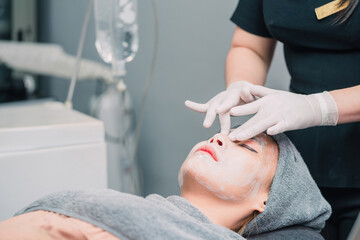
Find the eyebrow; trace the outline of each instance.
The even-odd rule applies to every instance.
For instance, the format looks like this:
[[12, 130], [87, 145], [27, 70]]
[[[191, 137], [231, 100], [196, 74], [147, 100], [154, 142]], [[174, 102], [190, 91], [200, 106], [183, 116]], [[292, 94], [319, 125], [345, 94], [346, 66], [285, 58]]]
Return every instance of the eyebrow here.
[[[254, 137], [250, 138], [250, 139], [256, 142], [261, 146], [263, 146], [263, 142], [256, 137]], [[232, 132], [234, 129], [231, 129]]]

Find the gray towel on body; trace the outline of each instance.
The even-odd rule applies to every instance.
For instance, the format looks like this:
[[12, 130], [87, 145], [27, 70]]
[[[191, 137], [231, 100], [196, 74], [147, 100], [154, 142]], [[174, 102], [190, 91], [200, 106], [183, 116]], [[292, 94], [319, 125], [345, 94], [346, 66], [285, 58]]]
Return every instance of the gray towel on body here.
[[319, 232], [324, 226], [326, 220], [331, 216], [331, 208], [329, 204], [323, 197], [315, 182], [311, 176], [307, 167], [300, 154], [292, 143], [285, 134], [279, 134], [273, 137], [277, 143], [279, 148], [279, 158], [276, 173], [271, 188], [265, 210], [247, 225], [243, 236], [249, 236], [272, 231], [292, 226], [307, 226]]
[[82, 220], [104, 229], [122, 240], [134, 239], [139, 240], [147, 239], [151, 240], [158, 239], [190, 239], [194, 240], [201, 239], [207, 240], [232, 239], [245, 240], [240, 235], [224, 227], [212, 223], [205, 215], [192, 205], [184, 198], [177, 196], [172, 196], [165, 198], [155, 194], [150, 195], [144, 198], [107, 189], [102, 190], [76, 191], [65, 191], [52, 194], [45, 197], [33, 203], [16, 214], [17, 215], [38, 210], [46, 210], [55, 212]]

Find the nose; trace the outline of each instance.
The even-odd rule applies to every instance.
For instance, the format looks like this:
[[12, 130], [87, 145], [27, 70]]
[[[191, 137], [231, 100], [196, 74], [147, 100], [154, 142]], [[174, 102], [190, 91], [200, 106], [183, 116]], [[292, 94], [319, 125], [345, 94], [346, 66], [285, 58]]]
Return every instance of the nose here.
[[211, 138], [210, 138], [208, 142], [212, 144], [214, 144], [220, 147], [225, 148], [226, 146], [226, 135], [224, 134], [220, 134], [220, 133], [215, 135]]

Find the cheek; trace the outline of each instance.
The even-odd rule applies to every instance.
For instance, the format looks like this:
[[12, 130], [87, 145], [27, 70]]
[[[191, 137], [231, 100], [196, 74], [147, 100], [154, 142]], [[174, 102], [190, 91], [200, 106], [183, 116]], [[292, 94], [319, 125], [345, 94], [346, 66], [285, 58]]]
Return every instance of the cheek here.
[[260, 187], [261, 183], [257, 178], [257, 174], [260, 168], [260, 162], [253, 159], [249, 159], [250, 157], [245, 155], [241, 158], [237, 157], [237, 159], [231, 158], [233, 159], [226, 158], [226, 162], [215, 162], [210, 156], [199, 154], [194, 154], [185, 161], [179, 173], [179, 185], [182, 186], [184, 177], [187, 173], [193, 179], [199, 183], [208, 190], [212, 192], [220, 198], [226, 200], [242, 200], [247, 197], [255, 195]]
[[232, 183], [241, 186], [248, 184], [255, 178], [261, 167], [261, 163], [260, 159], [262, 158], [262, 153], [256, 154], [249, 153], [246, 149], [238, 148], [234, 150], [227, 153], [226, 158], [228, 159], [227, 163], [227, 170], [226, 175], [230, 177], [227, 177], [232, 180]]
[[233, 158], [231, 162], [230, 160], [226, 167], [226, 176], [224, 176], [224, 182], [240, 187], [247, 185], [253, 181], [260, 168], [260, 166], [259, 161], [250, 158], [246, 156], [242, 156], [244, 157], [237, 157], [237, 159]]
[[251, 158], [247, 156], [243, 156], [236, 159], [233, 158], [231, 162], [226, 166], [225, 174], [222, 175], [218, 182], [221, 190], [223, 190], [222, 194], [229, 199], [236, 200], [242, 200], [256, 195], [261, 185], [261, 181], [259, 181], [258, 175], [261, 167], [260, 162]]

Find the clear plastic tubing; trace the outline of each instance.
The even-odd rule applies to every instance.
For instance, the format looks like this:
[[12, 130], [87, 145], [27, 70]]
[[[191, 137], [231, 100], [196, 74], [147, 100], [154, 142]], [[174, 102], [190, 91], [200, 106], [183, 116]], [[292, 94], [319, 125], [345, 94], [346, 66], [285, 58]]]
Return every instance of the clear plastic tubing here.
[[121, 78], [126, 74], [125, 67], [125, 63], [132, 61], [139, 48], [137, 16], [136, 18], [137, 8], [137, 0], [94, 0], [95, 21], [96, 33], [96, 49], [104, 62], [112, 64], [112, 69], [114, 78]]

